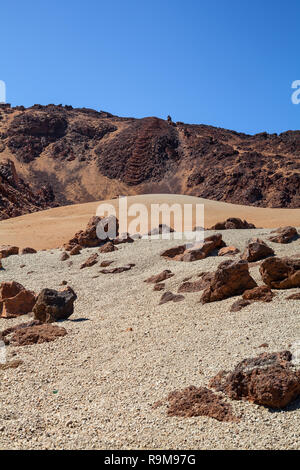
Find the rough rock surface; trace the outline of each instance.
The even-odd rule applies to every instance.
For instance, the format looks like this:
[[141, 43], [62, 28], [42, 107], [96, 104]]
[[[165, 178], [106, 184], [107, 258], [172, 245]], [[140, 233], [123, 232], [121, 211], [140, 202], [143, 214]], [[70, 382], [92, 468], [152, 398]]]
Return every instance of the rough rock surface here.
[[0, 311], [1, 317], [6, 318], [13, 318], [31, 312], [34, 306], [36, 300], [36, 296], [34, 292], [28, 290], [22, 285], [14, 281], [9, 282], [3, 282], [0, 286]]
[[293, 294], [287, 297], [287, 299], [292, 300], [300, 300], [300, 292]]
[[19, 248], [15, 246], [7, 245], [1, 245], [0, 248], [0, 259], [2, 258], [6, 258], [12, 255], [17, 255], [19, 252]]
[[160, 300], [159, 305], [161, 305], [168, 302], [172, 301], [175, 302], [179, 302], [183, 300], [184, 300], [184, 296], [182, 295], [173, 294], [172, 292], [168, 291], [162, 295], [162, 296]]
[[250, 290], [246, 290], [243, 294], [242, 296], [244, 300], [254, 301], [258, 301], [269, 302], [273, 300], [274, 294], [268, 286], [262, 285], [263, 286], [258, 286]]
[[234, 261], [228, 260], [221, 263], [218, 267], [208, 287], [204, 291], [201, 298], [201, 303], [206, 303], [221, 300], [233, 296], [242, 294], [246, 290], [256, 287], [257, 285], [253, 278], [249, 275], [248, 264], [246, 261], [242, 260]]
[[74, 310], [74, 303], [77, 298], [76, 294], [71, 287], [66, 287], [68, 288], [62, 291], [57, 291], [53, 289], [44, 288], [38, 296], [36, 303], [33, 309], [35, 319], [44, 323], [50, 323], [69, 318], [72, 314]]
[[36, 344], [40, 344], [46, 342], [50, 342], [54, 341], [59, 337], [65, 336], [67, 332], [65, 328], [55, 325], [45, 324], [41, 324], [38, 322], [30, 322], [26, 324], [22, 324], [5, 331], [0, 335], [4, 338], [6, 343], [15, 346], [24, 346]]
[[217, 230], [238, 229], [254, 229], [256, 228], [254, 224], [250, 223], [249, 224], [246, 220], [242, 220], [239, 218], [228, 218], [226, 221], [217, 223], [208, 230]]
[[[84, 248], [87, 247], [95, 247], [103, 245], [109, 238], [115, 238], [118, 233], [119, 226], [118, 221], [114, 216], [105, 217], [93, 216], [89, 221], [85, 230], [82, 230], [76, 233], [73, 238], [68, 241], [63, 247], [68, 251], [73, 247], [78, 245]], [[101, 233], [105, 231], [105, 234]], [[107, 234], [107, 236], [103, 235]]]
[[104, 244], [104, 245], [99, 248], [99, 252], [102, 253], [107, 253], [112, 252], [117, 250], [119, 249], [115, 246], [114, 246], [113, 242], [109, 241]]
[[284, 289], [300, 287], [300, 259], [286, 258], [282, 258], [274, 257], [272, 258], [268, 258], [264, 260], [260, 267], [260, 273], [265, 284], [272, 288], [279, 289]]
[[132, 263], [129, 264], [121, 267], [117, 267], [100, 270], [101, 273], [106, 274], [116, 274], [121, 273], [127, 271], [131, 269], [136, 265]]
[[215, 419], [219, 421], [229, 422], [230, 421], [239, 421], [233, 414], [232, 406], [222, 398], [205, 387], [200, 387], [190, 386], [182, 390], [175, 390], [168, 395], [169, 407], [167, 413], [170, 416], [176, 416], [190, 418], [200, 416], [207, 416]]
[[239, 363], [231, 373], [221, 372], [211, 380], [209, 386], [225, 393], [231, 398], [236, 400], [245, 399], [251, 402], [273, 408], [283, 408], [300, 395], [300, 370], [295, 370], [291, 362], [292, 356], [289, 351], [284, 351], [277, 353], [263, 353], [254, 358], [246, 359]]
[[98, 255], [99, 254], [95, 253], [91, 255], [85, 262], [81, 264], [80, 269], [86, 268], [87, 267], [91, 267], [96, 264], [97, 264], [98, 260]]
[[38, 252], [33, 248], [29, 247], [24, 247], [26, 248], [21, 249], [20, 253], [21, 255], [30, 254], [34, 254]]
[[239, 249], [234, 246], [228, 246], [220, 249], [218, 253], [218, 256], [232, 256], [237, 254], [241, 251]]
[[230, 308], [230, 311], [233, 312], [237, 312], [241, 310], [243, 308], [251, 304], [251, 302], [247, 300], [241, 299], [239, 299], [233, 303]]
[[252, 238], [248, 243], [242, 255], [241, 254], [241, 259], [245, 260], [249, 262], [255, 262], [266, 258], [274, 255], [274, 250], [267, 245], [264, 241], [258, 238]]
[[178, 289], [178, 293], [188, 293], [197, 292], [203, 290], [210, 285], [210, 283], [214, 275], [214, 273], [202, 273], [200, 279], [195, 281], [186, 281], [181, 284]]
[[165, 270], [160, 273], [156, 275], [154, 275], [144, 281], [145, 282], [149, 283], [153, 283], [155, 284], [165, 280], [174, 276], [174, 272], [173, 274], [170, 270]]
[[173, 228], [165, 224], [159, 224], [159, 226], [149, 231], [147, 235], [150, 236], [154, 236], [163, 234], [174, 233], [175, 231]]
[[274, 230], [275, 235], [271, 236], [269, 240], [275, 243], [279, 243], [286, 244], [291, 242], [295, 240], [299, 237], [299, 235], [296, 228], [295, 227], [287, 226], [288, 227], [284, 227], [278, 228], [275, 232]]
[[161, 254], [163, 257], [177, 261], [191, 262], [206, 258], [216, 250], [225, 246], [224, 242], [221, 234], [215, 234], [204, 239], [203, 243], [197, 243], [190, 247], [187, 245], [182, 245], [165, 250]]

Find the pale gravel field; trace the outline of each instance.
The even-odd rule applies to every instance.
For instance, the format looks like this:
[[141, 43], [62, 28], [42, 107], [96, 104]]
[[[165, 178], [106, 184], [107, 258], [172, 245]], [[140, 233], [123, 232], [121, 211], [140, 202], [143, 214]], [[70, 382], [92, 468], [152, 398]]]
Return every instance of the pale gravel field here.
[[[144, 283], [145, 278], [169, 268], [176, 275], [166, 281], [167, 290], [175, 292], [185, 277], [214, 269], [226, 258], [212, 257], [192, 263], [167, 261], [159, 256], [161, 250], [181, 242], [160, 240], [151, 241], [139, 240], [133, 244], [121, 245], [118, 252], [98, 255], [100, 260], [115, 259], [114, 267], [135, 262], [133, 270], [119, 274], [103, 275], [98, 264], [80, 271], [79, 266], [95, 249], [84, 249], [81, 255], [72, 257], [73, 267], [59, 260], [60, 250], [44, 251], [34, 255], [16, 256], [3, 260], [5, 271], [0, 271], [1, 281], [14, 280], [37, 292], [45, 287], [61, 289], [60, 283], [66, 279], [78, 295], [74, 314], [69, 320], [59, 324], [68, 330], [68, 335], [52, 343], [22, 347], [7, 347], [8, 359], [21, 359], [25, 362], [18, 368], [0, 371], [0, 449], [300, 449], [300, 399], [284, 410], [276, 412], [245, 402], [232, 402], [235, 414], [241, 417], [240, 423], [222, 423], [207, 417], [187, 418], [167, 417], [165, 405], [156, 409], [151, 408], [153, 403], [166, 397], [172, 390], [192, 385], [206, 385], [211, 377], [221, 369], [231, 370], [241, 359], [255, 356], [266, 350], [270, 352], [284, 350], [300, 338], [300, 301], [284, 300], [297, 290], [277, 291], [275, 299], [269, 304], [257, 302], [236, 313], [228, 312], [235, 298], [202, 306], [199, 302], [201, 293], [185, 294], [185, 300], [179, 303], [170, 302], [158, 307], [161, 292], [153, 292], [153, 285]], [[233, 244], [242, 249], [249, 238], [256, 235], [267, 240], [268, 229], [222, 231], [226, 244]], [[300, 239], [289, 245], [281, 245], [268, 242], [279, 256], [300, 254]], [[29, 315], [9, 320], [0, 319], [1, 330], [30, 319]], [[261, 284], [258, 267], [252, 267], [251, 274]], [[267, 350], [258, 347], [263, 343], [269, 343]]]

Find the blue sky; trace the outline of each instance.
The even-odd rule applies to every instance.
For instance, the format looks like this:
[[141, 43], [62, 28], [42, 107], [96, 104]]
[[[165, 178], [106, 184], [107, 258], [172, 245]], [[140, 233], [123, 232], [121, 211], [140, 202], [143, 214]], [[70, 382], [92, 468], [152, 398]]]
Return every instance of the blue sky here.
[[174, 121], [209, 124], [250, 133], [265, 131], [280, 132], [290, 129], [300, 129], [300, 106], [291, 103], [291, 85], [294, 80], [300, 80], [300, 49], [299, 45], [300, 11], [300, 0], [147, 0], [84, 0], [12, 0], [1, 4], [1, 28], [0, 80], [7, 82], [7, 101], [15, 105], [59, 103], [102, 109], [121, 116], [141, 117], [154, 115], [164, 118], [170, 113]]

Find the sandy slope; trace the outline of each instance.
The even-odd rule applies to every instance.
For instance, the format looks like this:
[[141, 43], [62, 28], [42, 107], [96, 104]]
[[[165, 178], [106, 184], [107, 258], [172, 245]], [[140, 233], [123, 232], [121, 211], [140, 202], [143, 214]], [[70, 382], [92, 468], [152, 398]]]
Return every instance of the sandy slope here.
[[[61, 207], [31, 214], [0, 222], [0, 244], [14, 244], [21, 247], [31, 246], [37, 249], [46, 249], [58, 247], [73, 236], [76, 231], [85, 228], [86, 224], [90, 217], [96, 213], [99, 202], [87, 203]], [[300, 226], [300, 209], [281, 209], [259, 208], [248, 206], [243, 206], [208, 200], [191, 196], [152, 194], [151, 195], [133, 196], [128, 197], [128, 204], [143, 203], [149, 208], [151, 203], [186, 204], [204, 204], [205, 210], [205, 227], [209, 227], [218, 222], [230, 217], [239, 217], [253, 223], [258, 227], [271, 228], [286, 225]], [[106, 202], [117, 207], [119, 200], [111, 200]], [[171, 223], [175, 222], [171, 218]]]
[[[183, 263], [165, 260], [159, 254], [162, 249], [178, 244], [173, 241], [153, 241], [139, 240], [131, 244], [120, 245], [117, 252], [99, 255], [99, 261], [106, 259], [114, 260], [113, 267], [135, 262], [133, 270], [117, 274], [101, 274], [99, 264], [83, 270], [79, 269], [81, 262], [98, 249], [86, 249], [78, 256], [72, 257], [73, 266], [59, 260], [60, 251], [54, 250], [23, 256], [12, 256], [3, 260], [2, 280], [15, 280], [38, 292], [45, 287], [60, 289], [61, 280], [66, 280], [75, 290], [78, 296], [74, 313], [69, 320], [59, 324], [67, 329], [68, 334], [55, 342], [23, 347], [7, 346], [7, 360], [20, 359], [24, 362], [19, 368], [0, 371], [0, 449], [146, 449], [299, 449], [300, 401], [296, 401], [283, 411], [277, 412], [245, 402], [232, 402], [234, 413], [241, 418], [239, 423], [222, 423], [206, 417], [184, 419], [168, 417], [166, 404], [153, 410], [152, 405], [159, 400], [164, 400], [171, 391], [191, 385], [204, 386], [221, 369], [231, 370], [242, 359], [255, 356], [264, 351], [279, 351], [291, 348], [299, 338], [299, 301], [286, 300], [286, 296], [298, 290], [279, 291], [271, 303], [257, 302], [236, 313], [228, 311], [235, 298], [204, 305], [199, 304], [200, 293], [186, 294], [183, 302], [158, 305], [161, 293], [152, 291], [153, 286], [143, 282], [148, 277], [170, 268], [175, 275], [166, 281], [166, 288], [175, 293], [185, 277], [190, 276], [195, 280], [200, 271], [213, 271], [221, 260], [217, 256], [190, 263]], [[269, 230], [227, 230], [222, 233], [227, 244], [233, 244], [242, 250], [250, 236], [258, 236], [268, 241]], [[277, 255], [295, 255], [300, 252], [300, 239], [287, 246], [268, 242], [276, 251]], [[27, 320], [29, 316], [8, 320], [0, 319], [1, 330]], [[250, 268], [251, 275], [261, 284], [258, 265]], [[79, 223], [84, 221], [85, 214], [77, 215]], [[268, 348], [259, 347], [267, 342]]]

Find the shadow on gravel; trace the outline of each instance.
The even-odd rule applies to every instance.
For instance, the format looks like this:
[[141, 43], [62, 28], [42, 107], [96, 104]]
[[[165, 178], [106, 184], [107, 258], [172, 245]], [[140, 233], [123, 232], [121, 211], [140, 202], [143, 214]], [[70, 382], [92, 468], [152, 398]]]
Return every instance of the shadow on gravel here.
[[284, 408], [282, 409], [270, 409], [268, 410], [272, 413], [289, 412], [295, 411], [300, 409], [300, 397], [294, 401]]
[[88, 321], [91, 319], [85, 318], [80, 318], [76, 319], [70, 319], [67, 321], [74, 322], [81, 322]]

